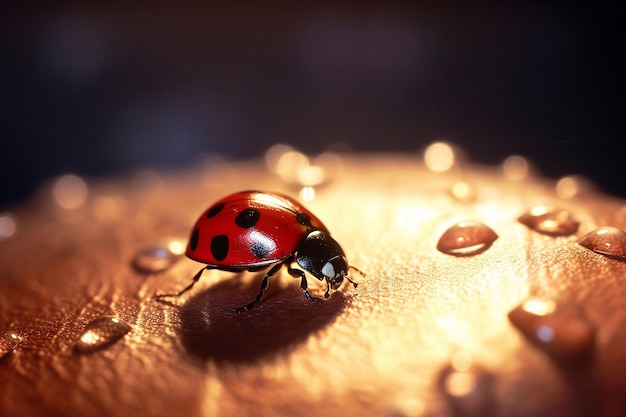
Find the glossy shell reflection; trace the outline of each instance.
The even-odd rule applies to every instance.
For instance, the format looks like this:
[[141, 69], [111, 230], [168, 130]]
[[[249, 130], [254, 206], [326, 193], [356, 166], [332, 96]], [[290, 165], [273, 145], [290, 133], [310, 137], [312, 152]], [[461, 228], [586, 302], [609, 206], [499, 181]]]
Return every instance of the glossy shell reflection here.
[[23, 342], [24, 338], [16, 332], [12, 331], [0, 331], [0, 359], [12, 352]]
[[96, 351], [107, 347], [111, 345], [121, 338], [131, 330], [131, 326], [119, 318], [111, 316], [102, 316], [91, 321], [83, 330], [75, 347], [78, 352], [87, 353]]
[[597, 253], [621, 261], [626, 261], [626, 233], [615, 227], [601, 227], [583, 236], [578, 242], [580, 245]]
[[573, 234], [578, 230], [579, 224], [567, 210], [557, 208], [543, 205], [533, 206], [529, 211], [519, 216], [518, 221], [536, 232], [552, 236], [565, 236]]
[[558, 313], [554, 302], [549, 300], [531, 299], [526, 301], [511, 311], [508, 315], [510, 321], [524, 336], [530, 342], [555, 359], [561, 361], [587, 360], [592, 350], [595, 337], [595, 330], [587, 321], [572, 313]]
[[447, 401], [454, 416], [462, 417], [487, 416], [492, 415], [494, 398], [493, 391], [493, 375], [487, 371], [481, 366], [475, 363], [473, 356], [470, 352], [460, 351], [451, 356], [449, 365], [442, 370], [439, 381], [439, 386]]
[[450, 255], [459, 256], [469, 256], [481, 253], [490, 247], [493, 242], [498, 238], [498, 235], [490, 228], [482, 223], [474, 221], [462, 221], [452, 226], [443, 233], [437, 244], [437, 249], [442, 252]]
[[176, 262], [181, 257], [185, 250], [186, 245], [182, 240], [173, 239], [141, 248], [135, 255], [132, 261], [134, 268], [140, 272], [145, 273], [155, 273], [160, 272], [168, 268]]

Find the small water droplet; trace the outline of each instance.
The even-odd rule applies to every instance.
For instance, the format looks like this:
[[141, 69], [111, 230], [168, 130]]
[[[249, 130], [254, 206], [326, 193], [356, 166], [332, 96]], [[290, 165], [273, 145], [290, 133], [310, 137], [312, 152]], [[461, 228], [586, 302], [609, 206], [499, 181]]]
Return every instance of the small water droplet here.
[[581, 237], [578, 243], [582, 246], [595, 252], [620, 261], [626, 261], [626, 233], [615, 227], [600, 227]]
[[141, 248], [135, 255], [132, 261], [133, 266], [140, 272], [147, 273], [155, 273], [160, 272], [168, 268], [176, 262], [182, 255], [185, 252], [186, 246], [182, 240], [172, 239]]
[[70, 210], [79, 208], [84, 205], [87, 198], [88, 190], [86, 182], [81, 178], [75, 175], [69, 174], [56, 179], [52, 187], [52, 195], [57, 205], [62, 208]]
[[24, 339], [21, 335], [16, 332], [12, 331], [0, 331], [0, 359], [6, 355], [12, 352], [22, 343]]
[[469, 256], [478, 254], [486, 250], [499, 236], [490, 228], [482, 223], [473, 221], [462, 221], [452, 226], [444, 232], [437, 244], [437, 249], [444, 253], [457, 256]]
[[518, 221], [533, 230], [540, 233], [552, 236], [564, 236], [573, 234], [578, 230], [579, 224], [567, 210], [560, 209], [544, 205], [533, 206], [529, 211], [519, 216]]
[[0, 241], [7, 240], [15, 234], [17, 227], [16, 222], [12, 215], [6, 213], [0, 214]]
[[481, 366], [475, 363], [470, 352], [458, 352], [451, 357], [450, 364], [444, 368], [440, 375], [439, 385], [441, 390], [445, 396], [455, 416], [463, 417], [480, 416], [486, 416], [491, 414], [493, 409], [493, 376]]
[[475, 189], [466, 182], [461, 181], [454, 184], [451, 189], [451, 193], [453, 197], [457, 200], [461, 202], [470, 202], [476, 200], [476, 193]]
[[570, 312], [557, 312], [554, 302], [547, 300], [532, 299], [526, 301], [519, 306], [509, 312], [508, 317], [512, 324], [525, 336], [527, 340], [541, 349], [555, 359], [561, 361], [586, 360], [592, 351], [595, 334], [593, 327], [586, 321]]
[[81, 334], [75, 348], [80, 352], [85, 353], [96, 351], [102, 349], [111, 345], [121, 338], [131, 330], [131, 326], [119, 318], [111, 316], [101, 316], [88, 323]]
[[444, 172], [449, 170], [455, 165], [455, 152], [453, 147], [449, 144], [445, 142], [434, 142], [427, 147], [424, 152], [424, 163], [428, 169], [434, 172]]
[[508, 157], [503, 161], [502, 165], [502, 169], [504, 174], [506, 178], [512, 181], [520, 181], [524, 179], [528, 176], [529, 168], [528, 161], [523, 156], [513, 155]]

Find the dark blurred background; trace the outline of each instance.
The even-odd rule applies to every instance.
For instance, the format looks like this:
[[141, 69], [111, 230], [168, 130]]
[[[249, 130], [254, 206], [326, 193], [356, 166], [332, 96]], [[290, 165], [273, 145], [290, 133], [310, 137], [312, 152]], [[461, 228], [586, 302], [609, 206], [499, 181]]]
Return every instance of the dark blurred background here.
[[345, 143], [357, 151], [418, 151], [434, 140], [447, 140], [463, 147], [472, 161], [496, 164], [512, 153], [526, 156], [543, 174], [554, 177], [575, 173], [588, 176], [606, 191], [626, 197], [622, 144], [623, 118], [622, 12], [606, 5], [541, 4], [473, 5], [460, 8], [428, 6], [412, 7], [394, 4], [353, 8], [344, 5], [290, 8], [281, 3], [252, 6], [171, 6], [136, 3], [82, 6], [59, 1], [54, 7], [0, 6], [0, 209], [28, 197], [46, 178], [70, 172], [89, 177], [121, 172], [140, 167], [188, 167], [204, 155], [216, 153], [232, 158], [258, 156], [273, 143], [286, 142], [306, 152], [318, 153], [335, 143]]

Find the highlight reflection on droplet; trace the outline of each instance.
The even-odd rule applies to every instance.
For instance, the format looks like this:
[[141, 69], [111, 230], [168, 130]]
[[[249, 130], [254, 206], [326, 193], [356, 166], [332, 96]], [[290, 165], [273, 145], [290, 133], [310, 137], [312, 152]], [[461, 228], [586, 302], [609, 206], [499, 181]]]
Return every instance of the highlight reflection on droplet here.
[[436, 172], [442, 172], [450, 170], [454, 166], [455, 160], [455, 153], [453, 148], [450, 144], [443, 142], [434, 142], [427, 147], [424, 152], [424, 163], [429, 170]]
[[56, 204], [60, 207], [69, 210], [78, 208], [84, 205], [88, 192], [88, 188], [86, 182], [81, 178], [75, 175], [68, 174], [63, 176], [56, 180], [52, 187], [52, 195]]
[[437, 249], [444, 253], [457, 256], [469, 256], [478, 254], [488, 249], [498, 236], [492, 229], [482, 223], [474, 221], [462, 221], [452, 226], [444, 232], [437, 244]]
[[578, 243], [582, 246], [595, 252], [620, 261], [626, 261], [626, 233], [615, 227], [600, 227], [581, 237]]
[[0, 331], [0, 359], [6, 355], [12, 352], [22, 343], [24, 339], [21, 335], [14, 331]]
[[181, 240], [176, 239], [172, 239], [146, 246], [138, 250], [133, 259], [132, 264], [139, 272], [148, 273], [155, 273], [160, 272], [168, 268], [178, 261], [185, 251], [186, 247], [185, 243]]
[[102, 316], [90, 322], [84, 329], [80, 336], [78, 341], [75, 346], [77, 351], [85, 353], [96, 351], [102, 349], [111, 345], [121, 338], [131, 330], [131, 326], [119, 318], [111, 316]]
[[15, 219], [9, 214], [5, 213], [0, 215], [0, 241], [6, 240], [13, 236], [16, 232], [17, 226]]
[[522, 214], [518, 219], [518, 221], [533, 230], [540, 233], [552, 236], [564, 236], [574, 234], [578, 230], [579, 224], [567, 210], [557, 208], [543, 205], [533, 206], [529, 211]]
[[530, 299], [509, 312], [508, 316], [511, 323], [524, 335], [527, 340], [555, 359], [560, 361], [587, 360], [592, 350], [595, 337], [595, 330], [587, 321], [572, 313], [559, 313], [555, 308], [555, 303], [549, 300]]

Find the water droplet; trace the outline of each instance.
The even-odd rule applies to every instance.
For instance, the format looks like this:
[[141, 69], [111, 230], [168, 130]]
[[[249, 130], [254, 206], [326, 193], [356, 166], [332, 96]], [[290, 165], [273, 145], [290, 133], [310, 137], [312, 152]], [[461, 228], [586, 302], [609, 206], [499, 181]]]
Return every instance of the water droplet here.
[[462, 221], [452, 226], [444, 232], [437, 244], [437, 249], [444, 253], [457, 256], [469, 256], [478, 254], [486, 250], [499, 236], [489, 227], [479, 222], [471, 221]]
[[443, 142], [434, 142], [427, 147], [424, 152], [424, 163], [429, 170], [436, 172], [442, 172], [450, 170], [455, 165], [455, 153], [454, 149], [450, 144]]
[[461, 416], [465, 417], [476, 416], [485, 416], [491, 413], [494, 398], [493, 393], [493, 376], [481, 366], [474, 363], [473, 356], [468, 352], [459, 352], [452, 355], [449, 366], [445, 367], [440, 376], [439, 385], [441, 390], [445, 396], [455, 416]]
[[133, 266], [140, 272], [147, 273], [155, 273], [160, 272], [168, 268], [176, 262], [182, 255], [185, 252], [186, 246], [183, 240], [173, 239], [158, 243], [141, 248], [135, 255], [132, 261]]
[[523, 156], [513, 155], [508, 157], [503, 161], [502, 165], [502, 169], [504, 174], [506, 178], [512, 181], [520, 181], [526, 178], [528, 174], [529, 168], [528, 162]]
[[80, 352], [86, 353], [99, 350], [109, 346], [121, 338], [131, 330], [131, 326], [127, 323], [120, 319], [112, 316], [102, 316], [89, 322], [81, 334], [79, 340], [76, 345], [76, 349]]
[[15, 234], [17, 226], [15, 221], [12, 215], [6, 213], [0, 214], [0, 241], [7, 240]]
[[23, 342], [24, 338], [16, 332], [12, 331], [0, 331], [0, 359], [13, 351]]
[[533, 206], [528, 212], [521, 215], [518, 219], [518, 221], [531, 229], [543, 234], [554, 236], [564, 236], [574, 234], [578, 229], [579, 223], [569, 212], [565, 210], [543, 205]]
[[510, 321], [526, 338], [530, 342], [538, 347], [555, 359], [561, 361], [586, 360], [592, 351], [595, 334], [593, 327], [586, 321], [570, 312], [557, 312], [554, 302], [547, 300], [532, 299], [526, 301], [508, 313]]
[[455, 183], [451, 189], [451, 193], [453, 197], [457, 200], [461, 202], [470, 202], [476, 200], [476, 192], [474, 188], [467, 183], [462, 181]]
[[68, 174], [57, 179], [52, 186], [52, 195], [57, 205], [62, 208], [70, 210], [79, 208], [84, 205], [87, 198], [88, 190], [86, 182], [81, 178], [75, 175]]
[[620, 261], [626, 261], [626, 233], [615, 227], [601, 227], [583, 236], [578, 242], [582, 246], [595, 252]]

